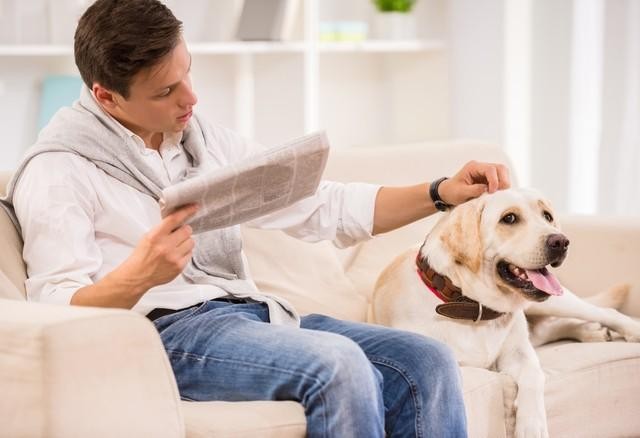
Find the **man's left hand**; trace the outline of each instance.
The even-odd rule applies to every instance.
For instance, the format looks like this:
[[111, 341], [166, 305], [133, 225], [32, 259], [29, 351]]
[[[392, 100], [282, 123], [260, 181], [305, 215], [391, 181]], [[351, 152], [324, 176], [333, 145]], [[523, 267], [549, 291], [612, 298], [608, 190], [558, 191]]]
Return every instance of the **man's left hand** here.
[[489, 163], [470, 161], [462, 167], [463, 168], [452, 177], [444, 181], [439, 185], [438, 190], [439, 194], [443, 201], [451, 205], [458, 205], [481, 195], [486, 192], [493, 193], [498, 190], [509, 188], [511, 184], [510, 181], [509, 170], [505, 165], [494, 163]]

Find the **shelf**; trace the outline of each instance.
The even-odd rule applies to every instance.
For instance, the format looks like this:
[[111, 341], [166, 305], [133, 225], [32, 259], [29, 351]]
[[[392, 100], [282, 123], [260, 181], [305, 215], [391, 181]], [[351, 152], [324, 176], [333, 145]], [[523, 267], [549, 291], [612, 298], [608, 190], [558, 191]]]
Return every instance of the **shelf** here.
[[399, 41], [377, 40], [369, 40], [360, 42], [319, 42], [319, 48], [320, 52], [327, 53], [352, 53], [356, 52], [377, 53], [410, 52], [424, 52], [444, 49], [444, 43], [437, 40], [430, 41], [418, 40]]
[[189, 49], [192, 54], [212, 55], [221, 54], [250, 54], [273, 53], [301, 53], [305, 51], [306, 46], [304, 42], [293, 41], [289, 42], [271, 41], [234, 41], [230, 42], [201, 42], [189, 44]]
[[73, 54], [73, 48], [69, 45], [52, 45], [48, 44], [36, 45], [29, 45], [16, 44], [12, 45], [0, 45], [0, 56], [14, 56], [19, 57], [26, 56], [24, 57], [35, 56], [67, 56]]
[[[310, 45], [302, 41], [282, 42], [248, 42], [238, 41], [236, 42], [201, 42], [189, 44], [189, 49], [193, 55], [257, 54], [284, 53], [304, 53], [311, 49]], [[359, 42], [319, 42], [317, 46], [320, 53], [355, 53], [359, 52], [370, 53], [422, 52], [440, 50], [444, 48], [444, 43], [437, 40], [426, 41], [422, 40], [398, 41], [370, 40]], [[67, 56], [73, 54], [73, 47], [69, 45], [16, 45], [0, 45], [0, 56], [28, 57], [53, 56]]]

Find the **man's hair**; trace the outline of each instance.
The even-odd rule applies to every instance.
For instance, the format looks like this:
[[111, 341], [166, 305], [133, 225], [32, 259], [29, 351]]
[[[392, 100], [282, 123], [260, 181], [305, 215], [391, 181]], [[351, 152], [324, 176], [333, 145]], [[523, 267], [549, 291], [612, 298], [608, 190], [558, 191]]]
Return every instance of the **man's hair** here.
[[176, 47], [180, 39], [182, 24], [164, 4], [157, 0], [97, 0], [85, 12], [80, 19], [74, 37], [74, 47], [75, 61], [84, 82], [90, 89], [96, 82], [111, 91], [115, 91], [125, 98], [129, 97], [130, 87], [133, 77], [143, 69], [150, 68], [157, 64]]

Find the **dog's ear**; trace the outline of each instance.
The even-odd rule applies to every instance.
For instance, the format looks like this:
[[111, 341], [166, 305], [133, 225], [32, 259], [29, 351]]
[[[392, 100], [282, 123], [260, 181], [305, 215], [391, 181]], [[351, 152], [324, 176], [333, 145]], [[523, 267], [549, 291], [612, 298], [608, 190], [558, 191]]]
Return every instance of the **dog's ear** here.
[[474, 199], [458, 206], [453, 209], [440, 236], [444, 246], [449, 252], [455, 263], [466, 267], [476, 274], [479, 271], [482, 259], [482, 242], [480, 228], [481, 217], [484, 209], [484, 199]]

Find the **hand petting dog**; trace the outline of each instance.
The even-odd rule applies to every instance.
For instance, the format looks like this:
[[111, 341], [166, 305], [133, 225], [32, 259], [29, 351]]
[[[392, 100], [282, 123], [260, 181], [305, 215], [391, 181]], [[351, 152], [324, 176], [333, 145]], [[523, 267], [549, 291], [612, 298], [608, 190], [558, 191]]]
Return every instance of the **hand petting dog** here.
[[471, 161], [466, 164], [453, 176], [449, 178], [445, 177], [435, 181], [410, 186], [396, 187], [385, 186], [380, 189], [376, 199], [373, 229], [374, 235], [390, 231], [418, 220], [444, 209], [461, 204], [467, 201], [478, 197], [485, 193], [493, 193], [500, 189], [510, 188], [510, 178], [508, 168], [501, 164]]
[[509, 170], [505, 165], [496, 163], [488, 163], [471, 161], [466, 164], [452, 177], [445, 180], [439, 185], [438, 192], [443, 201], [448, 204], [453, 206], [461, 204], [467, 201], [480, 196], [484, 193], [493, 193], [499, 190], [511, 187]]

